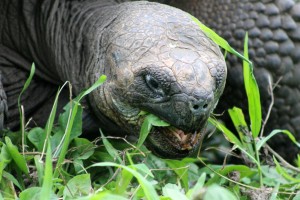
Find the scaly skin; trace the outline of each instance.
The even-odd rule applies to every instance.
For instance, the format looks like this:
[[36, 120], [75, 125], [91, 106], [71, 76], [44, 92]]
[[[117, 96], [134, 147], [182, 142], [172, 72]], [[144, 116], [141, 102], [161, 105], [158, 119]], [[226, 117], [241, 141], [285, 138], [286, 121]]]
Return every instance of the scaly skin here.
[[[75, 94], [88, 87], [98, 79], [101, 74], [107, 75], [107, 81], [87, 98], [87, 112], [96, 115], [94, 126], [99, 126], [108, 134], [138, 135], [142, 119], [139, 114], [141, 110], [152, 113], [171, 124], [173, 128], [161, 128], [153, 129], [145, 143], [153, 152], [163, 157], [172, 157], [179, 158], [187, 156], [198, 147], [200, 134], [203, 133], [208, 118], [215, 106], [224, 88], [226, 73], [226, 65], [222, 54], [217, 46], [209, 39], [203, 33], [191, 19], [188, 14], [177, 9], [157, 3], [135, 2], [118, 4], [112, 1], [39, 1], [7, 1], [0, 2], [1, 19], [0, 24], [0, 70], [4, 70], [4, 65], [8, 66], [5, 71], [19, 70], [20, 76], [25, 77], [31, 62], [35, 62], [37, 66], [37, 78], [34, 83], [34, 87], [43, 89], [50, 88], [67, 80], [71, 82]], [[17, 108], [10, 103], [16, 101], [15, 96], [7, 94], [12, 90], [5, 85], [13, 85], [15, 78], [6, 73], [7, 80], [3, 81], [4, 89], [7, 95], [8, 109], [8, 116], [13, 123], [18, 119], [12, 114]], [[32, 108], [36, 108], [34, 116], [41, 117], [41, 110], [35, 102], [24, 99]], [[50, 94], [42, 94], [43, 105], [51, 105], [46, 99]], [[32, 88], [28, 93], [37, 94]], [[7, 62], [7, 57], [11, 57], [12, 62]], [[41, 83], [45, 83], [43, 87], [38, 87]], [[21, 12], [23, 17], [16, 16]], [[11, 56], [12, 52], [19, 56]], [[26, 79], [22, 78], [21, 84]]]
[[[275, 103], [266, 127], [265, 134], [267, 134], [274, 129], [289, 129], [300, 141], [300, 33], [300, 2], [292, 0], [263, 0], [265, 1], [251, 0], [244, 1], [236, 0], [215, 0], [211, 1], [193, 0], [182, 1], [176, 0], [169, 0], [168, 3], [190, 12], [226, 39], [234, 47], [241, 51], [243, 50], [243, 41], [246, 31], [249, 33], [249, 52], [251, 60], [254, 62], [255, 74], [261, 89], [261, 97], [265, 115], [270, 103], [270, 96], [268, 90], [268, 79], [271, 79], [272, 84], [279, 82], [274, 91]], [[245, 97], [242, 74], [241, 62], [235, 57], [229, 55], [228, 62], [228, 75], [227, 82], [223, 98], [221, 98], [219, 108], [226, 109], [235, 105], [247, 109], [247, 103]], [[299, 149], [289, 142], [289, 138], [277, 137], [272, 140], [272, 146], [287, 159], [291, 160], [295, 158], [295, 154], [299, 152]]]

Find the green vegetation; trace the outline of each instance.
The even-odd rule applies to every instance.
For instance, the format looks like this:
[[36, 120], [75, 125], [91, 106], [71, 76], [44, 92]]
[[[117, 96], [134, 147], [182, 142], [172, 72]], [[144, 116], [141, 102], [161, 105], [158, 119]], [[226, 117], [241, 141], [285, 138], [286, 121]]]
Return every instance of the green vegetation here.
[[[285, 164], [280, 157], [273, 156], [273, 165], [269, 165], [264, 162], [261, 153], [267, 141], [276, 134], [285, 133], [295, 144], [299, 146], [292, 134], [285, 130], [275, 130], [265, 137], [262, 130], [262, 119], [258, 88], [253, 73], [252, 63], [248, 60], [247, 45], [247, 35], [245, 39], [245, 49], [244, 56], [238, 53], [225, 41], [195, 19], [206, 33], [225, 50], [243, 59], [245, 85], [249, 105], [250, 127], [247, 123], [241, 108], [230, 108], [229, 113], [234, 123], [237, 133], [235, 134], [225, 126], [211, 117], [210, 122], [218, 128], [232, 145], [232, 151], [239, 152], [245, 157], [245, 164], [236, 165], [230, 164], [218, 165], [210, 164], [198, 155], [194, 158], [186, 158], [182, 160], [171, 160], [158, 158], [151, 154], [142, 144], [146, 138], [152, 126], [169, 126], [154, 115], [142, 113], [146, 115], [137, 144], [131, 144], [125, 138], [111, 137], [105, 137], [103, 133], [99, 130], [99, 137], [94, 142], [80, 137], [82, 132], [82, 107], [80, 103], [81, 99], [105, 81], [105, 76], [101, 76], [93, 86], [80, 94], [77, 98], [71, 100], [64, 108], [64, 112], [60, 114], [56, 126], [54, 122], [58, 98], [62, 88], [58, 91], [48, 122], [44, 128], [38, 127], [26, 130], [22, 107], [19, 100], [21, 128], [20, 132], [6, 132], [0, 143], [0, 199], [19, 199], [24, 200], [31, 199], [110, 199], [152, 199], [170, 200], [201, 199], [207, 200], [220, 199], [224, 200], [245, 199], [300, 199], [300, 192], [298, 192], [300, 185], [300, 157], [295, 167]], [[21, 94], [26, 90], [33, 76], [35, 68], [33, 64], [32, 70]], [[61, 87], [67, 87], [67, 83]]]

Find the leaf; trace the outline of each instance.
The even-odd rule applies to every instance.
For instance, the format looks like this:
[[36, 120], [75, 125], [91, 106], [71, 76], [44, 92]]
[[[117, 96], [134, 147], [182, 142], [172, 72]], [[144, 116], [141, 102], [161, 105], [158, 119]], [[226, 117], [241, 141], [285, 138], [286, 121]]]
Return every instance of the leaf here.
[[[216, 169], [216, 171], [219, 175], [220, 174], [224, 176], [227, 176], [230, 172], [237, 171], [240, 173], [240, 177], [241, 179], [245, 177], [249, 177], [256, 173], [254, 172], [256, 171], [250, 170], [252, 169], [244, 165], [226, 165], [225, 167], [221, 166], [218, 166], [219, 169]], [[207, 181], [206, 185], [211, 185], [217, 183], [219, 183], [219, 181], [224, 181], [223, 177], [222, 177], [218, 175], [214, 176]]]
[[5, 171], [3, 171], [6, 167], [12, 160], [12, 158], [10, 154], [6, 145], [5, 144], [1, 144], [3, 145], [1, 149], [0, 160], [0, 182], [1, 180], [3, 175], [1, 174]]
[[104, 191], [92, 196], [91, 198], [90, 196], [90, 200], [128, 200], [128, 198], [124, 198], [123, 196], [112, 194], [112, 193], [108, 191]]
[[5, 140], [7, 148], [8, 151], [15, 163], [19, 168], [19, 169], [27, 175], [29, 175], [29, 171], [25, 158], [19, 153], [18, 148], [14, 145], [12, 143], [9, 137], [5, 137]]
[[136, 169], [146, 177], [147, 176], [151, 176], [149, 177], [155, 178], [153, 174], [147, 165], [143, 163], [138, 163], [140, 164], [136, 164], [132, 167], [134, 167], [134, 169]]
[[274, 129], [276, 130], [274, 130], [266, 137], [265, 137], [257, 142], [257, 147], [258, 151], [260, 150], [267, 141], [277, 134], [280, 133], [286, 134], [292, 142], [298, 146], [300, 149], [300, 144], [298, 143], [296, 139], [290, 131], [286, 130]]
[[236, 145], [237, 146], [233, 148], [237, 148], [236, 147], [239, 149], [244, 153], [254, 162], [258, 165], [259, 165], [259, 162], [254, 158], [252, 154], [249, 154], [252, 152], [248, 152], [248, 149], [244, 149], [244, 147], [237, 137], [228, 129], [222, 124], [216, 120], [210, 117], [208, 121], [212, 124], [218, 129], [224, 133], [226, 139], [230, 142]]
[[43, 181], [44, 177], [44, 166], [42, 160], [41, 162], [41, 158], [40, 155], [36, 155], [35, 157], [34, 155], [34, 161], [37, 172], [38, 179], [39, 185], [40, 186], [42, 186]]
[[77, 110], [76, 114], [74, 118], [74, 121], [71, 132], [70, 139], [71, 140], [81, 135], [82, 133], [82, 114], [83, 110], [81, 105], [79, 104], [77, 104], [72, 101], [73, 102], [69, 102], [63, 109], [64, 111], [63, 113], [59, 115], [59, 123], [62, 130], [66, 130], [68, 127], [68, 123], [70, 119], [70, 115], [72, 111], [73, 109], [74, 111], [74, 106], [77, 106]]
[[20, 185], [20, 184], [16, 178], [11, 174], [5, 171], [3, 171], [3, 178], [5, 178], [5, 179], [10, 181], [22, 191], [23, 190], [25, 189]]
[[212, 199], [221, 200], [237, 200], [237, 197], [234, 195], [228, 190], [218, 185], [214, 184], [208, 187], [206, 192], [205, 192], [203, 200], [214, 200]]
[[73, 143], [72, 143], [75, 149], [71, 156], [77, 159], [85, 160], [91, 157], [93, 154], [95, 150], [94, 149], [94, 145], [88, 139], [82, 138], [74, 138]]
[[20, 94], [19, 93], [18, 102], [18, 106], [20, 122], [20, 129], [22, 133], [21, 135], [23, 151], [24, 151], [25, 147], [25, 141], [26, 143], [25, 136], [25, 120], [24, 122], [25, 116], [24, 118], [25, 114], [23, 108], [22, 110], [21, 100], [22, 94], [26, 91], [30, 84], [32, 79], [35, 72], [35, 65], [36, 64], [32, 63], [30, 74], [25, 83]]
[[107, 77], [105, 75], [101, 75], [99, 78], [91, 87], [84, 91], [80, 93], [76, 99], [75, 100], [79, 102], [83, 97], [87, 95], [100, 86], [105, 82]]
[[[18, 102], [19, 111], [20, 115], [21, 115], [21, 98], [22, 94], [26, 91], [30, 84], [32, 79], [35, 72], [35, 65], [36, 64], [32, 63], [30, 74], [26, 81], [20, 94], [19, 93]], [[21, 120], [21, 116], [20, 117]]]
[[243, 146], [239, 139], [228, 129], [222, 124], [216, 120], [212, 118], [209, 118], [209, 122], [212, 124], [218, 129], [223, 132], [227, 140], [232, 143], [236, 145], [241, 148], [243, 148]]
[[[243, 64], [243, 72], [245, 88], [247, 96], [248, 102], [248, 106], [251, 124], [251, 128], [252, 134], [254, 139], [258, 137], [261, 128], [262, 122], [262, 115], [261, 108], [260, 95], [257, 83], [253, 74], [253, 68], [252, 63], [246, 62], [244, 59]], [[244, 49], [244, 54], [245, 58], [249, 59], [248, 50], [248, 36], [247, 32], [245, 36]]]
[[75, 158], [73, 162], [74, 169], [76, 174], [80, 174], [79, 173], [83, 168], [84, 170], [84, 164], [82, 159], [77, 159], [76, 157], [72, 157]]
[[[39, 187], [33, 187], [29, 188], [21, 192], [19, 196], [20, 198], [18, 199], [23, 200], [41, 200], [40, 193], [41, 195], [41, 188]], [[51, 193], [51, 198], [50, 196], [49, 200], [58, 200], [59, 198], [53, 193]], [[46, 198], [41, 198], [44, 199]]]
[[[0, 199], [3, 200], [8, 200], [12, 199], [10, 200], [16, 199], [17, 195], [16, 192], [17, 194], [17, 192], [14, 187], [11, 180], [7, 179], [6, 177], [2, 177], [2, 180], [0, 182]], [[10, 173], [9, 175], [13, 178], [14, 178]]]
[[46, 134], [44, 130], [45, 129], [43, 129], [39, 127], [34, 127], [34, 128], [30, 130], [27, 136], [27, 137], [32, 144], [36, 147], [38, 151], [42, 151], [43, 150], [44, 142], [46, 138]]
[[115, 190], [115, 194], [124, 195], [124, 192], [125, 194], [127, 188], [128, 188], [131, 181], [133, 177], [133, 176], [130, 172], [126, 170], [122, 170], [119, 177], [120, 177], [117, 181], [117, 186]]
[[69, 180], [63, 192], [64, 199], [68, 197], [71, 197], [72, 199], [76, 199], [77, 197], [86, 196], [90, 194], [92, 188], [91, 183], [90, 174], [80, 174], [82, 175], [78, 175]]
[[279, 184], [284, 185], [284, 184], [288, 184], [288, 181], [283, 177], [278, 172], [274, 166], [270, 166], [266, 165], [261, 167], [262, 171], [262, 173], [264, 176], [263, 180], [264, 186], [275, 187]]
[[114, 160], [116, 160], [116, 158], [121, 165], [122, 161], [122, 160], [118, 152], [105, 137], [102, 131], [100, 130], [101, 135], [103, 142], [104, 145], [108, 153], [113, 159]]
[[146, 139], [151, 130], [152, 126], [169, 126], [171, 125], [162, 120], [156, 116], [152, 114], [147, 114], [142, 124], [139, 137], [137, 144], [137, 148], [139, 149], [142, 145]]
[[173, 200], [179, 200], [177, 199], [184, 200], [188, 200], [188, 198], [182, 193], [181, 193], [180, 189], [177, 185], [168, 183], [162, 188], [163, 195], [167, 197], [169, 197]]
[[[66, 82], [58, 91], [55, 97], [55, 99], [50, 113], [49, 117], [45, 126], [45, 140], [42, 141], [44, 141], [43, 148], [42, 152], [44, 153], [46, 150], [46, 144], [50, 144], [47, 141], [49, 140], [51, 131], [52, 131], [53, 127], [54, 119], [55, 121], [56, 112], [58, 104], [58, 99], [60, 94], [63, 90], [63, 89], [68, 82]], [[56, 158], [55, 154], [55, 152], [53, 157]]]
[[[61, 151], [56, 151], [60, 153], [59, 154], [57, 162], [57, 166], [61, 166], [64, 160], [72, 137], [71, 136], [72, 132], [71, 131], [75, 121], [77, 120], [74, 120], [79, 118], [76, 118], [76, 117], [78, 109], [79, 109], [79, 113], [82, 108], [77, 108], [80, 107], [80, 101], [83, 97], [91, 92], [98, 87], [105, 81], [106, 77], [106, 76], [103, 75], [99, 77], [99, 78], [90, 88], [83, 92], [73, 101], [72, 101], [74, 104], [71, 110], [70, 109], [70, 114], [68, 119], [65, 132], [64, 137], [60, 146], [61, 146]], [[57, 167], [54, 172], [54, 176], [55, 178], [58, 177], [59, 172], [59, 168]]]
[[282, 167], [280, 165], [276, 159], [274, 155], [273, 157], [274, 163], [275, 163], [277, 172], [281, 175], [287, 180], [291, 181], [295, 183], [300, 183], [300, 179], [297, 179], [288, 174], [288, 172]]
[[233, 108], [228, 110], [228, 112], [233, 123], [236, 129], [240, 136], [241, 140], [242, 140], [244, 133], [245, 135], [245, 129], [247, 132], [248, 128], [244, 117], [244, 115], [241, 109], [237, 107], [233, 107]]
[[232, 107], [234, 108], [228, 110], [228, 112], [233, 123], [239, 135], [241, 143], [242, 143], [244, 149], [248, 151], [251, 156], [255, 155], [254, 152], [252, 145], [253, 140], [249, 133], [248, 127], [245, 120], [244, 115], [241, 109], [236, 107]]
[[277, 198], [280, 185], [280, 183], [276, 184], [276, 185], [272, 192], [271, 196], [269, 200], [276, 200]]
[[146, 198], [150, 200], [159, 200], [159, 198], [154, 188], [149, 181], [146, 180], [141, 174], [134, 170], [129, 167], [122, 165], [110, 162], [103, 162], [101, 163], [97, 163], [90, 166], [91, 167], [112, 167], [112, 166], [121, 168], [126, 170], [130, 172], [138, 181], [144, 191]]
[[20, 200], [40, 200], [40, 194], [41, 188], [39, 187], [33, 187], [29, 188], [21, 192], [19, 196], [20, 198]]
[[300, 200], [300, 192], [299, 190], [292, 200]]
[[51, 146], [49, 141], [48, 144], [49, 142], [47, 149], [46, 158], [44, 174], [43, 183], [42, 182], [41, 196], [40, 194], [41, 199], [50, 199], [52, 192], [52, 187], [53, 183], [52, 178], [53, 180], [52, 173], [52, 163]]
[[196, 196], [197, 192], [203, 188], [206, 178], [206, 173], [202, 173], [194, 187], [190, 189], [187, 193], [187, 197], [189, 197], [189, 199], [195, 199], [195, 194]]
[[171, 169], [172, 168], [177, 175], [180, 179], [182, 183], [185, 190], [186, 191], [187, 191], [189, 187], [188, 178], [188, 174], [189, 164], [193, 162], [195, 162], [196, 159], [186, 158], [182, 160], [168, 160], [170, 159], [165, 160], [165, 161]]
[[194, 21], [205, 34], [218, 45], [225, 50], [229, 52], [246, 61], [247, 62], [251, 63], [251, 61], [238, 52], [233, 48], [229, 45], [227, 41], [221, 37], [211, 29], [206, 26], [198, 20], [198, 19], [191, 15], [192, 20]]

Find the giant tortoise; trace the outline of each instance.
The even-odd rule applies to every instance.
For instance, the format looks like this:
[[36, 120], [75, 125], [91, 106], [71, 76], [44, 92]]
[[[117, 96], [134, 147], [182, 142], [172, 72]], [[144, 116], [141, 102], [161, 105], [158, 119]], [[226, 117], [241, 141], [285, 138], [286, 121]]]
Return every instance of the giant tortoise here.
[[[36, 125], [43, 125], [50, 111], [57, 87], [66, 81], [70, 81], [75, 95], [84, 89], [90, 86], [103, 74], [107, 76], [107, 81], [100, 87], [88, 96], [85, 102], [84, 118], [85, 130], [89, 131], [94, 127], [99, 127], [107, 134], [138, 135], [141, 123], [139, 112], [144, 111], [153, 114], [169, 123], [171, 127], [153, 129], [146, 141], [146, 146], [155, 153], [163, 157], [180, 158], [187, 156], [199, 146], [200, 135], [204, 133], [208, 117], [216, 105], [225, 85], [226, 67], [223, 55], [219, 49], [199, 28], [191, 19], [190, 15], [178, 9], [163, 4], [146, 2], [129, 2], [121, 3], [111, 0], [43, 0], [0, 0], [0, 70], [1, 74], [0, 91], [1, 103], [0, 101], [1, 127], [13, 130], [18, 128], [19, 118], [17, 103], [17, 99], [27, 78], [32, 61], [36, 66], [36, 73], [30, 86], [23, 96], [21, 102], [24, 106], [27, 119], [31, 116]], [[68, 90], [64, 96], [68, 99]], [[61, 100], [61, 105], [67, 101]]]

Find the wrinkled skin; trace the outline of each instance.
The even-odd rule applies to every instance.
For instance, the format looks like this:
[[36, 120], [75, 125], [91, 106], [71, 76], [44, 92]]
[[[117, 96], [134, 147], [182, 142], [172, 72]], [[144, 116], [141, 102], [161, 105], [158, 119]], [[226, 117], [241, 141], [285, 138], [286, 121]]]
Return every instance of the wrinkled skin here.
[[[255, 0], [240, 1], [240, 0], [223, 1], [215, 0], [211, 1], [199, 0], [189, 0], [185, 1], [173, 0], [168, 0], [167, 3], [187, 11], [194, 15], [225, 38], [234, 47], [241, 51], [243, 50], [243, 39], [247, 30], [249, 34], [249, 52], [251, 60], [254, 62], [255, 74], [259, 84], [261, 92], [261, 97], [265, 117], [270, 103], [270, 93], [268, 92], [269, 78], [273, 86], [279, 81], [274, 90], [274, 105], [264, 133], [267, 134], [274, 129], [289, 129], [300, 141], [300, 43], [300, 2], [292, 0], [265, 0], [261, 1]], [[235, 57], [229, 55], [228, 60], [228, 72], [227, 83], [224, 94], [220, 100], [219, 111], [220, 113], [233, 106], [239, 106], [246, 110], [247, 106], [245, 99], [241, 62]], [[299, 152], [299, 148], [289, 142], [289, 139], [280, 136], [275, 138], [271, 142], [272, 146], [288, 160], [292, 161]]]
[[[90, 127], [102, 128], [106, 134], [138, 135], [143, 118], [138, 114], [142, 111], [152, 113], [171, 124], [172, 128], [157, 128], [152, 130], [146, 142], [147, 147], [159, 156], [171, 158], [180, 158], [190, 155], [199, 145], [201, 133], [203, 134], [208, 117], [215, 107], [224, 88], [226, 73], [226, 65], [222, 54], [217, 46], [208, 38], [204, 34], [190, 18], [188, 14], [177, 9], [157, 3], [136, 2], [117, 4], [112, 1], [47, 1], [41, 2], [32, 0], [31, 3], [19, 1], [1, 1], [0, 6], [0, 69], [2, 73], [3, 94], [0, 108], [4, 110], [8, 107], [7, 118], [4, 125], [9, 128], [14, 128], [18, 121], [16, 102], [16, 96], [20, 91], [22, 85], [26, 79], [31, 62], [35, 61], [37, 68], [37, 75], [27, 92], [22, 101], [25, 106], [27, 117], [32, 117], [37, 124], [43, 124], [43, 117], [51, 108], [51, 103], [57, 85], [69, 80], [72, 84], [75, 95], [96, 81], [102, 73], [107, 75], [107, 81], [90, 95], [86, 100], [84, 120]], [[65, 92], [64, 97], [65, 103], [69, 97]], [[16, 72], [17, 76], [13, 78], [12, 74]], [[0, 110], [0, 115], [6, 112]], [[35, 101], [31, 97], [36, 97]]]

